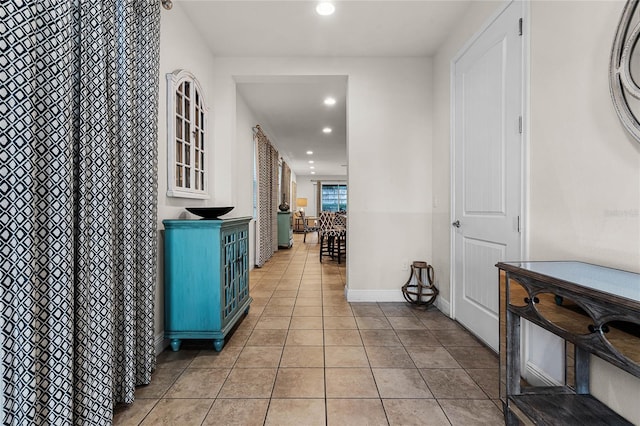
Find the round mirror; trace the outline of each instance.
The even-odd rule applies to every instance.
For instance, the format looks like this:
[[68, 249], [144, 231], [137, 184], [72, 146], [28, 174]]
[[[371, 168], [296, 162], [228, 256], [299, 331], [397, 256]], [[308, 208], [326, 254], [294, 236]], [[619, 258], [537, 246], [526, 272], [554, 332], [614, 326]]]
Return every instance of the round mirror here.
[[633, 1], [628, 1], [625, 6], [617, 29], [611, 54], [609, 76], [610, 90], [615, 110], [626, 130], [640, 143], [640, 52], [637, 48], [637, 43], [640, 36], [640, 20], [636, 11], [639, 2]]

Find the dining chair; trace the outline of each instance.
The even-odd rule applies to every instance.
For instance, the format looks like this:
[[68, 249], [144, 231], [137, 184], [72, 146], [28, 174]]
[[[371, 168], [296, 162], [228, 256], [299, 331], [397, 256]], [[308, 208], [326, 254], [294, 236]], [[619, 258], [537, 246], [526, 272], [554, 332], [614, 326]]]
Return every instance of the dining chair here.
[[341, 259], [346, 251], [346, 247], [345, 243], [346, 239], [346, 227], [339, 225], [335, 225], [336, 215], [334, 212], [324, 211], [320, 213], [320, 228], [319, 232], [320, 240], [320, 263], [322, 260], [323, 256], [330, 256], [332, 259], [337, 258], [339, 264], [341, 263]]
[[299, 213], [303, 224], [303, 229], [304, 235], [303, 242], [306, 242], [306, 237], [307, 233], [318, 233], [320, 228], [317, 225], [313, 226], [308, 226], [307, 220], [310, 218], [305, 217], [305, 215], [304, 211], [300, 211]]

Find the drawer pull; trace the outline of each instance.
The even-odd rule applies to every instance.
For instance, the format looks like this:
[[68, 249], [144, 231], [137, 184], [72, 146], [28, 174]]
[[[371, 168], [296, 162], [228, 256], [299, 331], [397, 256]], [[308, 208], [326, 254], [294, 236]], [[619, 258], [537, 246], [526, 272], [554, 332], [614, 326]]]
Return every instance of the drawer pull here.
[[589, 326], [588, 324], [588, 330], [592, 333], [598, 332], [607, 333], [610, 331], [608, 326], [605, 324], [601, 325], [603, 326], [598, 327], [594, 325], [590, 324]]
[[[532, 300], [530, 298], [526, 297], [525, 296], [524, 301], [527, 304], [531, 303]], [[533, 297], [533, 304], [535, 304], [539, 303], [539, 298], [537, 297]]]

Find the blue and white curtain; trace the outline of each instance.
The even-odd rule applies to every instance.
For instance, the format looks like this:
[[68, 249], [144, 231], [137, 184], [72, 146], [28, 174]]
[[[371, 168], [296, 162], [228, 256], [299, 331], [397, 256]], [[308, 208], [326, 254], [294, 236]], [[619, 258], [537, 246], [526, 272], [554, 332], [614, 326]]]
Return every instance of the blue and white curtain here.
[[159, 35], [159, 0], [39, 1], [0, 1], [0, 336], [2, 424], [56, 425], [69, 424], [96, 425], [111, 424], [114, 404], [133, 401], [135, 385], [148, 383], [155, 363], [153, 331], [154, 296], [156, 283], [157, 125]]

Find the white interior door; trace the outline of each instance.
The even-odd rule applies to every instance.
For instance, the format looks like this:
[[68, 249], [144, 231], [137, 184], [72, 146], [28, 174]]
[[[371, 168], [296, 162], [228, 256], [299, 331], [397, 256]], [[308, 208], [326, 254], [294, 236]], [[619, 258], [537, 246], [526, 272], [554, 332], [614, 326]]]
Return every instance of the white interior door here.
[[521, 2], [513, 2], [454, 60], [452, 71], [454, 80], [453, 193], [453, 253], [454, 257], [453, 276], [453, 312], [456, 319], [494, 349], [498, 351], [498, 274], [494, 264], [504, 260], [519, 260], [521, 248], [520, 225], [521, 208], [522, 94], [523, 83], [522, 66], [522, 38], [520, 34]]

